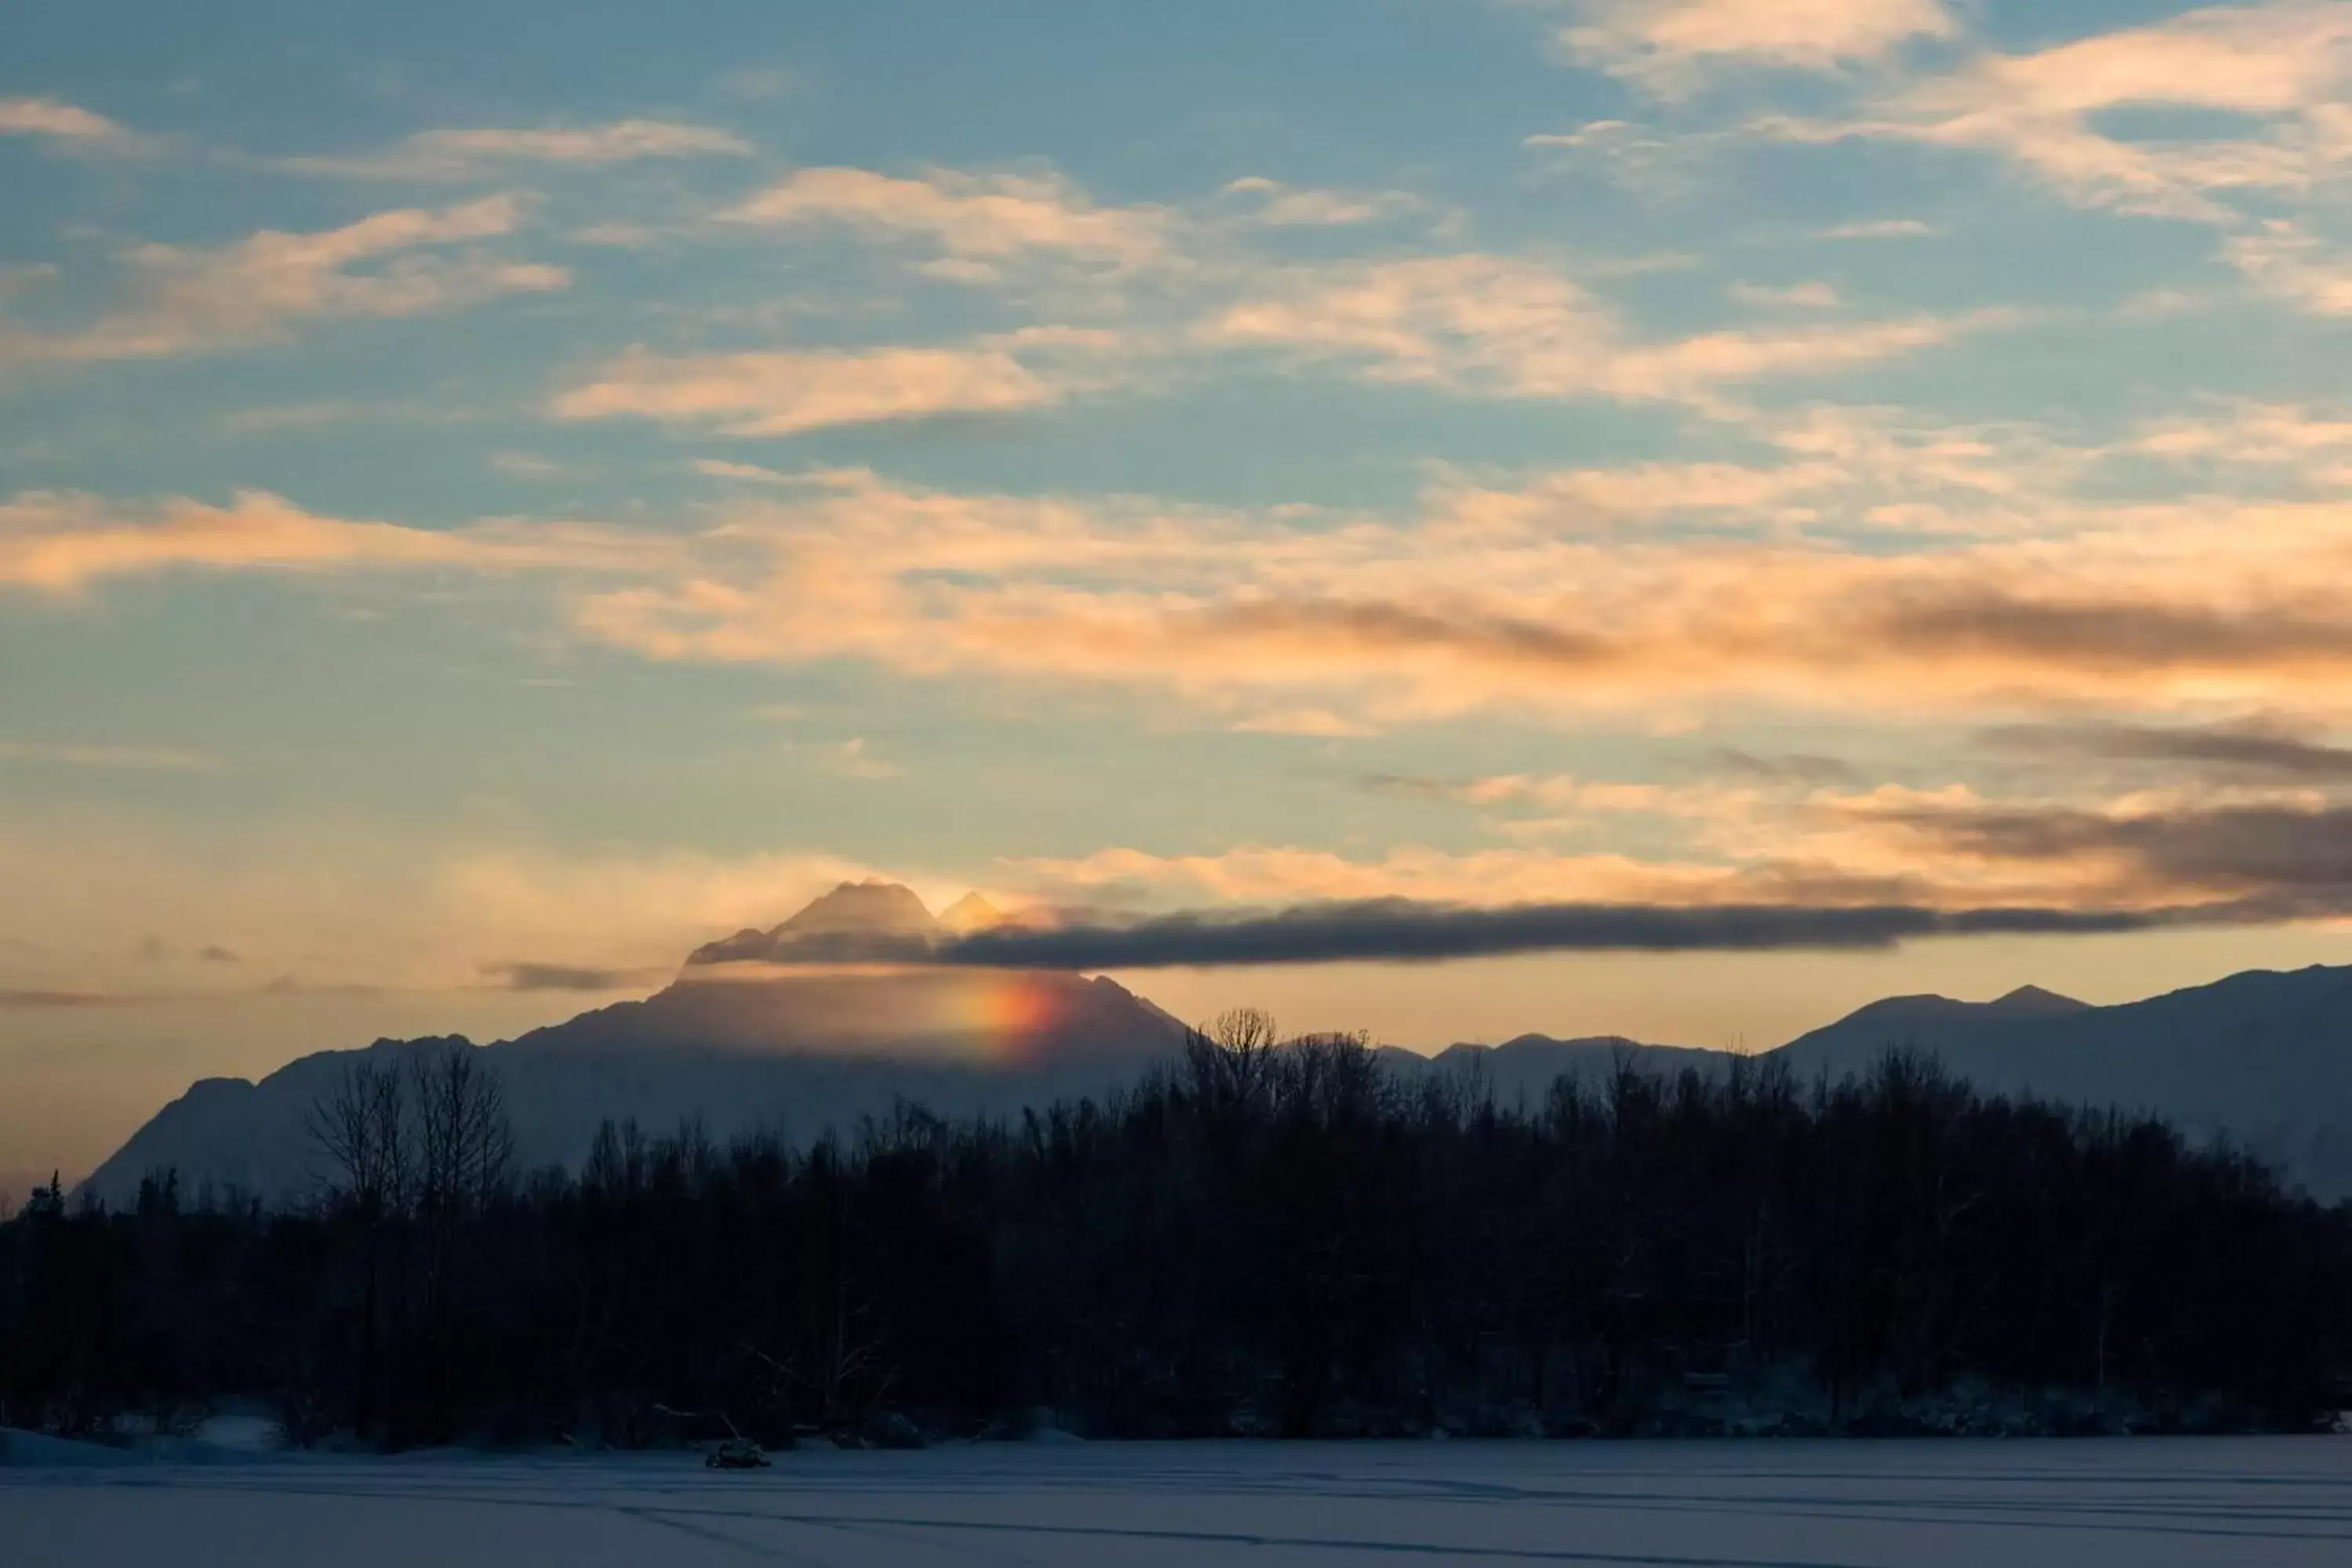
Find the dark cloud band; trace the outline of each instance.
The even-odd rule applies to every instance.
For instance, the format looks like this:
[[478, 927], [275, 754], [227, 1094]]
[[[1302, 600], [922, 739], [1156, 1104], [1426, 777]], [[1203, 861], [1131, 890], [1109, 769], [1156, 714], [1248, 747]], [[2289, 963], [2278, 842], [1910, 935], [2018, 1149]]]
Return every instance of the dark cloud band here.
[[755, 952], [740, 943], [716, 944], [696, 954], [697, 964], [747, 961], [790, 964], [889, 963], [1077, 971], [1370, 962], [1425, 962], [1540, 952], [1838, 951], [1885, 949], [1910, 940], [1968, 935], [2115, 933], [2189, 923], [2236, 923], [2263, 915], [2233, 904], [2146, 910], [1999, 908], [1951, 910], [1897, 904], [1851, 906], [1737, 905], [1696, 908], [1590, 903], [1550, 903], [1487, 908], [1385, 900], [1311, 904], [1255, 915], [1176, 914], [1129, 922], [1085, 921], [1050, 926], [1005, 926], [950, 939], [839, 933], [763, 942]]
[[1992, 909], [1949, 912], [1903, 905], [1826, 908], [1756, 905], [1697, 908], [1573, 903], [1479, 909], [1396, 900], [1308, 905], [1263, 916], [1225, 920], [1181, 914], [1122, 926], [1080, 925], [1047, 930], [1002, 929], [976, 933], [941, 951], [946, 962], [1006, 967], [1111, 969], [1375, 961], [1411, 962], [1549, 952], [1659, 952], [1876, 949], [1936, 935], [2103, 932], [2144, 929], [2165, 917], [2135, 911]]
[[2352, 750], [2264, 729], [2245, 726], [2179, 728], [2122, 724], [2088, 723], [2000, 726], [1982, 731], [1983, 741], [2009, 751], [2095, 757], [2115, 761], [2190, 763], [2216, 772], [2326, 783], [2352, 782]]

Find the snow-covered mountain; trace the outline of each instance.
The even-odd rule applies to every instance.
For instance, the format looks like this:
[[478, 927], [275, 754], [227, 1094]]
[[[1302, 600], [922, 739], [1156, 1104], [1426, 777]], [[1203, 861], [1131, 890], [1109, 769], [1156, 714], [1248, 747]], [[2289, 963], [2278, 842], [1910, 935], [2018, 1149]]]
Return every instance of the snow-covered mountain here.
[[[634, 1119], [651, 1135], [698, 1117], [714, 1140], [764, 1127], [800, 1140], [830, 1129], [847, 1131], [907, 1099], [942, 1113], [1000, 1112], [1123, 1084], [1175, 1050], [1183, 1037], [1179, 1021], [1110, 980], [1062, 973], [907, 966], [791, 967], [766, 962], [783, 943], [803, 952], [812, 942], [932, 941], [955, 933], [902, 886], [845, 883], [770, 931], [748, 931], [698, 951], [673, 983], [643, 1001], [618, 1003], [481, 1049], [504, 1089], [525, 1166], [578, 1163], [603, 1121]], [[128, 1202], [147, 1173], [175, 1168], [184, 1192], [233, 1187], [275, 1199], [306, 1191], [319, 1173], [306, 1123], [310, 1108], [355, 1057], [392, 1061], [448, 1047], [452, 1039], [396, 1040], [303, 1058], [257, 1081], [204, 1079], [164, 1108], [92, 1174], [85, 1185], [110, 1204]], [[987, 922], [994, 913], [967, 899], [951, 911], [964, 929]]]
[[1878, 1003], [1780, 1047], [1780, 1055], [1801, 1077], [1843, 1076], [1898, 1044], [1930, 1051], [1980, 1089], [2158, 1112], [2195, 1136], [2228, 1136], [2326, 1197], [2352, 1195], [2352, 967], [2315, 966], [2294, 972], [2249, 971], [2215, 983], [2113, 1006], [2089, 1006], [2031, 988], [1980, 1005], [1921, 996]]
[[[745, 931], [696, 951], [675, 983], [641, 1002], [620, 1003], [483, 1049], [506, 1089], [526, 1163], [577, 1163], [603, 1120], [632, 1118], [652, 1133], [698, 1116], [714, 1139], [764, 1126], [798, 1140], [886, 1113], [902, 1098], [944, 1114], [1002, 1113], [1130, 1081], [1181, 1044], [1179, 1021], [1110, 980], [1065, 973], [871, 962], [877, 952], [914, 956], [1003, 918], [973, 897], [935, 917], [909, 889], [886, 883], [844, 884], [775, 928]], [[1768, 1053], [1805, 1081], [1865, 1070], [1891, 1047], [1927, 1051], [1982, 1089], [2159, 1113], [2196, 1136], [2234, 1138], [2323, 1197], [2352, 1195], [2352, 968], [2315, 967], [2293, 973], [2256, 972], [2119, 1006], [2093, 1006], [2028, 985], [1986, 1004], [1922, 994], [1881, 1000]], [[110, 1203], [127, 1201], [147, 1172], [175, 1167], [185, 1191], [232, 1185], [272, 1197], [302, 1192], [315, 1179], [305, 1114], [355, 1052], [305, 1057], [259, 1081], [205, 1079], [155, 1115], [87, 1184]], [[1563, 1040], [1530, 1034], [1497, 1046], [1458, 1045], [1428, 1058], [1391, 1048], [1382, 1055], [1399, 1073], [1455, 1072], [1507, 1104], [1535, 1104], [1562, 1073], [1594, 1082], [1625, 1059], [1645, 1071], [1719, 1070], [1728, 1054], [1601, 1037]], [[384, 1059], [446, 1047], [446, 1040], [379, 1041], [364, 1050]]]
[[[2352, 1197], [2352, 967], [2315, 966], [2294, 972], [2255, 971], [2128, 1004], [2096, 1007], [2029, 984], [1984, 1004], [1925, 994], [1883, 999], [1766, 1053], [1805, 1083], [1866, 1071], [1891, 1049], [1919, 1050], [1983, 1091], [2158, 1114], [2199, 1140], [2226, 1137], [2260, 1156], [2322, 1198]], [[1503, 1094], [1536, 1094], [1559, 1069], [1591, 1078], [1629, 1050], [1643, 1068], [1717, 1068], [1727, 1055], [1606, 1041], [1558, 1041], [1529, 1036], [1483, 1053], [1483, 1070]]]

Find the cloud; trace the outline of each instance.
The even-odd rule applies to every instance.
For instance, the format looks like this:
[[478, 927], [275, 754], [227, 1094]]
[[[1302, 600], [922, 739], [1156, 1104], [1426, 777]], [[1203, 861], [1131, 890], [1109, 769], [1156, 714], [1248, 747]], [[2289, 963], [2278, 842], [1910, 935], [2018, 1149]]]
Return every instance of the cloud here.
[[511, 478], [533, 480], [555, 480], [583, 477], [588, 470], [526, 452], [505, 450], [491, 454], [487, 466], [497, 473]]
[[635, 990], [659, 984], [671, 973], [664, 968], [623, 968], [559, 964], [521, 961], [490, 961], [481, 966], [482, 973], [510, 991], [605, 994]]
[[0, 585], [56, 594], [74, 594], [102, 579], [173, 570], [275, 571], [352, 568], [466, 568], [483, 572], [648, 570], [663, 541], [587, 525], [491, 523], [459, 530], [432, 530], [315, 514], [268, 491], [239, 490], [226, 508], [182, 497], [136, 506], [71, 493], [29, 492], [0, 501]]
[[1829, 240], [1867, 240], [1930, 237], [1938, 232], [1934, 226], [1918, 219], [1898, 218], [1861, 221], [1831, 226], [1819, 232], [1818, 237]]
[[2292, 223], [2273, 220], [2253, 233], [2234, 237], [2226, 246], [2227, 258], [2255, 288], [2298, 305], [2314, 315], [2352, 316], [2352, 253], [2331, 248]]
[[97, 1007], [117, 1005], [126, 999], [97, 992], [33, 989], [0, 989], [0, 1009], [16, 1008], [37, 1009]]
[[2352, 475], [2352, 417], [2307, 405], [2242, 401], [2225, 405], [2214, 414], [2171, 418], [2153, 423], [2126, 449], [2167, 460], [2281, 466], [2308, 482], [2342, 487]]
[[263, 491], [240, 491], [227, 508], [181, 499], [131, 511], [87, 496], [33, 493], [0, 504], [0, 585], [72, 593], [102, 577], [193, 566], [228, 570], [385, 563], [414, 565], [459, 563], [468, 558], [473, 547], [459, 536], [373, 521], [358, 521], [319, 516]]
[[1329, 268], [1297, 268], [1280, 280], [1287, 286], [1228, 308], [1200, 329], [1203, 340], [1219, 346], [1276, 345], [1311, 355], [1356, 357], [1378, 380], [1455, 382], [1473, 376], [1528, 391], [1591, 380], [1585, 364], [1599, 354], [1616, 328], [1608, 310], [1570, 279], [1540, 264], [1496, 256], [1467, 254]]
[[2179, 898], [2189, 893], [2239, 900], [2250, 918], [2278, 920], [2337, 915], [2352, 910], [2352, 806], [2326, 803], [2125, 804], [2102, 809], [2063, 805], [1961, 803], [1897, 803], [1863, 807], [1879, 821], [1899, 825], [1945, 851], [2004, 861], [2086, 863], [2105, 868], [2117, 889], [2145, 898]]
[[1234, 721], [1229, 727], [1234, 732], [1272, 734], [1328, 739], [1364, 738], [1379, 733], [1378, 729], [1358, 719], [1352, 719], [1324, 708], [1310, 706], [1280, 706], [1255, 711]]
[[1051, 406], [1065, 400], [1073, 384], [1030, 366], [1011, 352], [996, 348], [885, 348], [858, 351], [754, 352], [666, 357], [637, 348], [599, 368], [590, 379], [560, 394], [551, 406], [558, 418], [578, 420], [627, 416], [708, 426], [720, 434], [744, 437], [785, 435], [831, 426], [971, 414], [1006, 414]]
[[1729, 289], [1730, 296], [1740, 302], [1773, 309], [1824, 310], [1836, 308], [1841, 302], [1839, 293], [1832, 284], [1815, 280], [1787, 286], [1773, 286], [1734, 283]]
[[908, 179], [846, 166], [802, 169], [720, 215], [727, 221], [769, 228], [835, 224], [879, 237], [928, 241], [950, 258], [997, 261], [1026, 255], [1053, 254], [1132, 268], [1162, 255], [1171, 216], [1157, 207], [1099, 207], [1072, 183], [1054, 173], [980, 175], [942, 169]]
[[997, 927], [946, 944], [937, 961], [990, 967], [1097, 970], [1355, 962], [1419, 962], [1550, 952], [1695, 952], [1883, 949], [1928, 936], [2105, 934], [2180, 923], [2181, 916], [2147, 912], [2038, 909], [1943, 910], [1905, 906], [1806, 907], [1777, 905], [1678, 909], [1640, 905], [1538, 904], [1482, 909], [1385, 900], [1306, 906], [1259, 916], [1177, 914], [1125, 924], [1072, 925], [1044, 929]]
[[2267, 727], [2244, 725], [2178, 728], [2106, 721], [1993, 727], [1979, 737], [1996, 747], [2017, 752], [2093, 757], [2115, 761], [2190, 763], [2224, 774], [2322, 783], [2352, 783], [2352, 749], [2326, 744]]
[[1474, 253], [1350, 266], [1294, 268], [1260, 297], [1233, 304], [1200, 325], [1195, 335], [1210, 346], [1283, 348], [1302, 358], [1351, 361], [1367, 380], [1437, 384], [1459, 390], [1519, 397], [1601, 396], [1636, 400], [1704, 400], [1720, 386], [1851, 367], [1938, 345], [1969, 332], [2014, 321], [2007, 312], [1713, 332], [1663, 342], [1627, 342], [1613, 313], [1562, 273], [1535, 261]]
[[1601, 68], [1664, 96], [1681, 96], [1714, 73], [1734, 68], [1764, 67], [1823, 72], [1883, 60], [1918, 39], [1948, 39], [1959, 32], [1957, 19], [1942, 0], [1566, 0], [1576, 18], [1556, 33], [1554, 41], [1571, 60]]
[[1746, 905], [1689, 908], [1574, 903], [1542, 903], [1482, 908], [1387, 899], [1302, 905], [1269, 913], [1187, 912], [1118, 922], [1007, 923], [947, 941], [835, 934], [774, 944], [760, 956], [769, 963], [891, 963], [998, 968], [1091, 971], [1343, 963], [1411, 963], [1560, 952], [1722, 952], [1884, 950], [1911, 940], [1942, 936], [2104, 934], [2240, 918], [2227, 906], [2171, 910], [2108, 910], [2032, 908], [1948, 910], [1908, 906]]
[[1834, 757], [1811, 753], [1759, 754], [1731, 746], [1716, 746], [1706, 752], [1706, 762], [1721, 772], [1769, 784], [1816, 786], [1857, 783], [1861, 773], [1853, 764]]
[[521, 221], [525, 204], [514, 195], [498, 195], [442, 209], [408, 208], [382, 212], [336, 229], [306, 233], [266, 231], [214, 250], [149, 244], [130, 253], [136, 300], [79, 331], [52, 334], [11, 332], [0, 323], [0, 360], [70, 362], [160, 357], [279, 340], [299, 321], [341, 318], [404, 318], [465, 308], [504, 296], [563, 289], [571, 279], [562, 268], [519, 262], [472, 249], [440, 255], [443, 248], [510, 234]]
[[[286, 979], [269, 996], [320, 995], [356, 987], [387, 994], [480, 994], [488, 984], [547, 983], [557, 971], [602, 971], [624, 985], [658, 978], [697, 944], [756, 923], [765, 928], [837, 883], [877, 875], [877, 868], [828, 854], [778, 850], [719, 857], [678, 848], [585, 854], [488, 837], [484, 823], [450, 820], [421, 827], [335, 814], [237, 826], [173, 824], [143, 812], [90, 801], [21, 802], [0, 820], [0, 986], [93, 996], [193, 1000], [260, 995], [262, 984]], [[125, 910], [193, 961], [176, 973], [176, 992], [141, 992], [157, 977], [125, 941]], [[936, 901], [963, 885], [902, 875]], [[11, 937], [38, 937], [43, 951], [15, 957]], [[236, 963], [199, 953], [200, 947], [240, 956]]]
[[1536, 822], [1507, 822], [1505, 830], [1527, 833], [1557, 831], [1601, 816], [1643, 815], [1665, 817], [1711, 817], [1724, 816], [1753, 801], [1752, 792], [1727, 792], [1719, 787], [1594, 780], [1566, 773], [1544, 774], [1519, 773], [1456, 779], [1403, 775], [1371, 775], [1366, 782], [1375, 788], [1455, 803], [1483, 810], [1518, 807], [1541, 809], [1564, 815]]
[[592, 126], [525, 129], [437, 129], [412, 135], [383, 153], [356, 157], [306, 156], [280, 160], [278, 166], [298, 172], [357, 176], [432, 179], [463, 177], [491, 167], [531, 163], [594, 168], [646, 160], [673, 160], [699, 156], [747, 156], [755, 150], [740, 137], [717, 128], [680, 122], [632, 119]]
[[[1755, 876], [1753, 867], [1724, 862], [1638, 859], [1615, 852], [1564, 853], [1555, 849], [1512, 847], [1454, 853], [1417, 845], [1402, 845], [1369, 859], [1292, 846], [1245, 845], [1212, 854], [1164, 856], [1129, 847], [1108, 847], [1080, 857], [1013, 858], [1002, 862], [1005, 874], [1047, 906], [1078, 907], [1114, 901], [1149, 907], [1203, 903], [1256, 905], [1405, 899], [1425, 903], [1501, 904], [1564, 902], [1687, 906], [1827, 897], [1818, 881], [1797, 886]], [[1448, 781], [1426, 781], [1442, 790]]]
[[823, 769], [844, 777], [870, 782], [896, 779], [902, 776], [902, 770], [876, 755], [865, 737], [855, 737], [837, 742], [810, 745], [801, 748], [814, 753]]
[[2065, 664], [2086, 669], [2158, 671], [2168, 668], [2220, 669], [2316, 661], [2334, 665], [2352, 654], [2352, 628], [2338, 605], [2312, 600], [2299, 605], [2289, 593], [2252, 613], [2222, 604], [2164, 603], [2089, 588], [2063, 594], [2037, 593], [2010, 584], [1922, 582], [1895, 587], [1887, 599], [1867, 608], [1854, 620], [1888, 651], [1933, 657], [1979, 658], [2020, 664]]
[[[2042, 490], [2045, 475], [2004, 465], [2001, 446], [1971, 432], [1895, 439], [1873, 424], [1829, 419], [1778, 428], [1791, 460], [1753, 472], [1573, 470], [1513, 489], [1439, 489], [1423, 517], [1402, 519], [927, 491], [858, 471], [810, 474], [773, 500], [731, 497], [704, 556], [682, 576], [588, 592], [573, 602], [582, 633], [657, 658], [788, 664], [850, 657], [912, 675], [1144, 687], [1231, 720], [1306, 706], [1371, 727], [1472, 711], [1639, 712], [1685, 700], [1918, 713], [2103, 702], [2143, 712], [2191, 704], [2290, 707], [2322, 700], [2352, 668], [2352, 592], [2340, 588], [2340, 509], [2327, 502], [2090, 503]], [[1630, 531], [1593, 528], [1596, 498], [1629, 508], [1719, 508], [1719, 527]], [[1825, 542], [1844, 528], [1900, 530], [1900, 547], [1834, 549]], [[1811, 531], [1783, 531], [1790, 510], [1810, 513]]]
[[101, 114], [53, 97], [0, 97], [0, 135], [20, 135], [38, 138], [56, 148], [79, 154], [131, 155], [150, 151], [155, 144], [152, 139], [132, 132]]
[[709, 478], [740, 483], [792, 488], [806, 484], [807, 477], [761, 466], [720, 459], [697, 458], [688, 465], [693, 470]]
[[[1757, 459], [1581, 468], [1505, 479], [1439, 475], [1417, 510], [1391, 515], [1313, 508], [1225, 509], [1129, 498], [961, 494], [896, 482], [865, 470], [759, 470], [659, 530], [504, 519], [443, 530], [319, 515], [256, 491], [221, 506], [181, 499], [135, 506], [37, 493], [0, 503], [0, 584], [67, 594], [112, 575], [165, 570], [417, 570], [542, 575], [574, 636], [664, 660], [791, 666], [845, 659], [919, 679], [1139, 691], [1223, 725], [1354, 733], [1481, 711], [1547, 719], [1638, 714], [1645, 726], [1743, 703], [1766, 711], [2000, 718], [2103, 705], [2114, 718], [2254, 710], [2332, 711], [2352, 660], [2352, 588], [2346, 588], [2340, 500], [2231, 501], [2189, 487], [2185, 500], [2132, 503], [2070, 489], [2102, 458], [1997, 427], [1911, 428], [1867, 413], [1816, 408], [1742, 427]], [[807, 405], [758, 412], [734, 395], [678, 403], [675, 416], [739, 424], [808, 417]], [[2316, 416], [2264, 415], [2274, 447], [2299, 451], [2326, 436]], [[2161, 429], [2141, 439], [2195, 442], [2207, 432]]]
[[1250, 176], [1231, 181], [1218, 193], [1222, 197], [1245, 203], [1247, 222], [1264, 227], [1328, 227], [1357, 225], [1426, 210], [1424, 202], [1408, 193], [1393, 191], [1360, 193], [1324, 188], [1299, 188], [1263, 176]]
[[181, 748], [131, 745], [0, 741], [0, 762], [19, 761], [110, 770], [179, 773], [210, 772], [218, 768], [218, 762], [202, 752]]
[[[2352, 156], [2352, 142], [2339, 124], [2341, 99], [2352, 81], [2352, 15], [2334, 0], [2272, 0], [2191, 11], [2151, 25], [2097, 34], [2022, 55], [1984, 53], [1952, 73], [1922, 80], [1880, 100], [1876, 118], [1821, 122], [1773, 118], [1755, 129], [1801, 141], [1884, 137], [1998, 152], [2075, 203], [2142, 215], [2230, 224], [2236, 216], [2221, 198], [2235, 192], [2305, 193]], [[2252, 122], [2244, 134], [2126, 139], [2102, 127], [2101, 115], [2124, 108], [2189, 110], [2236, 116]]]

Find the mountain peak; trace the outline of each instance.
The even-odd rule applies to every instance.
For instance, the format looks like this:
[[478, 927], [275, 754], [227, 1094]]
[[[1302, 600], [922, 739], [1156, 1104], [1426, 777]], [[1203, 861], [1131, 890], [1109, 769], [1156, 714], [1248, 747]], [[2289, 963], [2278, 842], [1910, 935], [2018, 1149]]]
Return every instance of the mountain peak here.
[[958, 935], [967, 934], [1003, 923], [1005, 918], [1001, 910], [977, 892], [967, 893], [941, 912], [938, 918], [939, 923]]
[[922, 949], [949, 932], [910, 889], [887, 880], [872, 879], [861, 882], [842, 882], [781, 923], [766, 931], [750, 928], [697, 949], [688, 959], [688, 968], [737, 962], [773, 961], [793, 950], [808, 952], [834, 952], [835, 957], [861, 947], [878, 946]]
[[2021, 985], [1987, 1004], [1989, 1007], [2013, 1014], [2037, 1016], [2045, 1016], [2076, 1012], [2087, 1009], [2089, 1005], [2030, 984]]
[[854, 933], [859, 934], [937, 936], [941, 926], [913, 890], [896, 883], [877, 879], [856, 883], [844, 881], [778, 926], [772, 934], [782, 938]]

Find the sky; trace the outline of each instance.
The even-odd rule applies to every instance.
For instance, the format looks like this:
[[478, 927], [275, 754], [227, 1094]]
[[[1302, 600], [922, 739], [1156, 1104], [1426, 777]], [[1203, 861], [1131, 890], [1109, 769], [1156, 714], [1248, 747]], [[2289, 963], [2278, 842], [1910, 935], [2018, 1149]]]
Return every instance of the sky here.
[[937, 906], [974, 888], [1039, 927], [1032, 960], [1097, 964], [1186, 1017], [1238, 1003], [1418, 1047], [1538, 1030], [1759, 1048], [1894, 991], [1988, 996], [2028, 981], [2106, 1002], [2263, 967], [2347, 960], [2352, 881], [2352, 5], [2288, 0], [2202, 7], [2106, 0], [1325, 0], [1161, 6], [839, 3], [360, 7], [30, 2], [0, 28], [0, 1171], [88, 1167], [185, 1084], [388, 1034], [508, 1034], [656, 986], [691, 947], [866, 876], [905, 880]]

